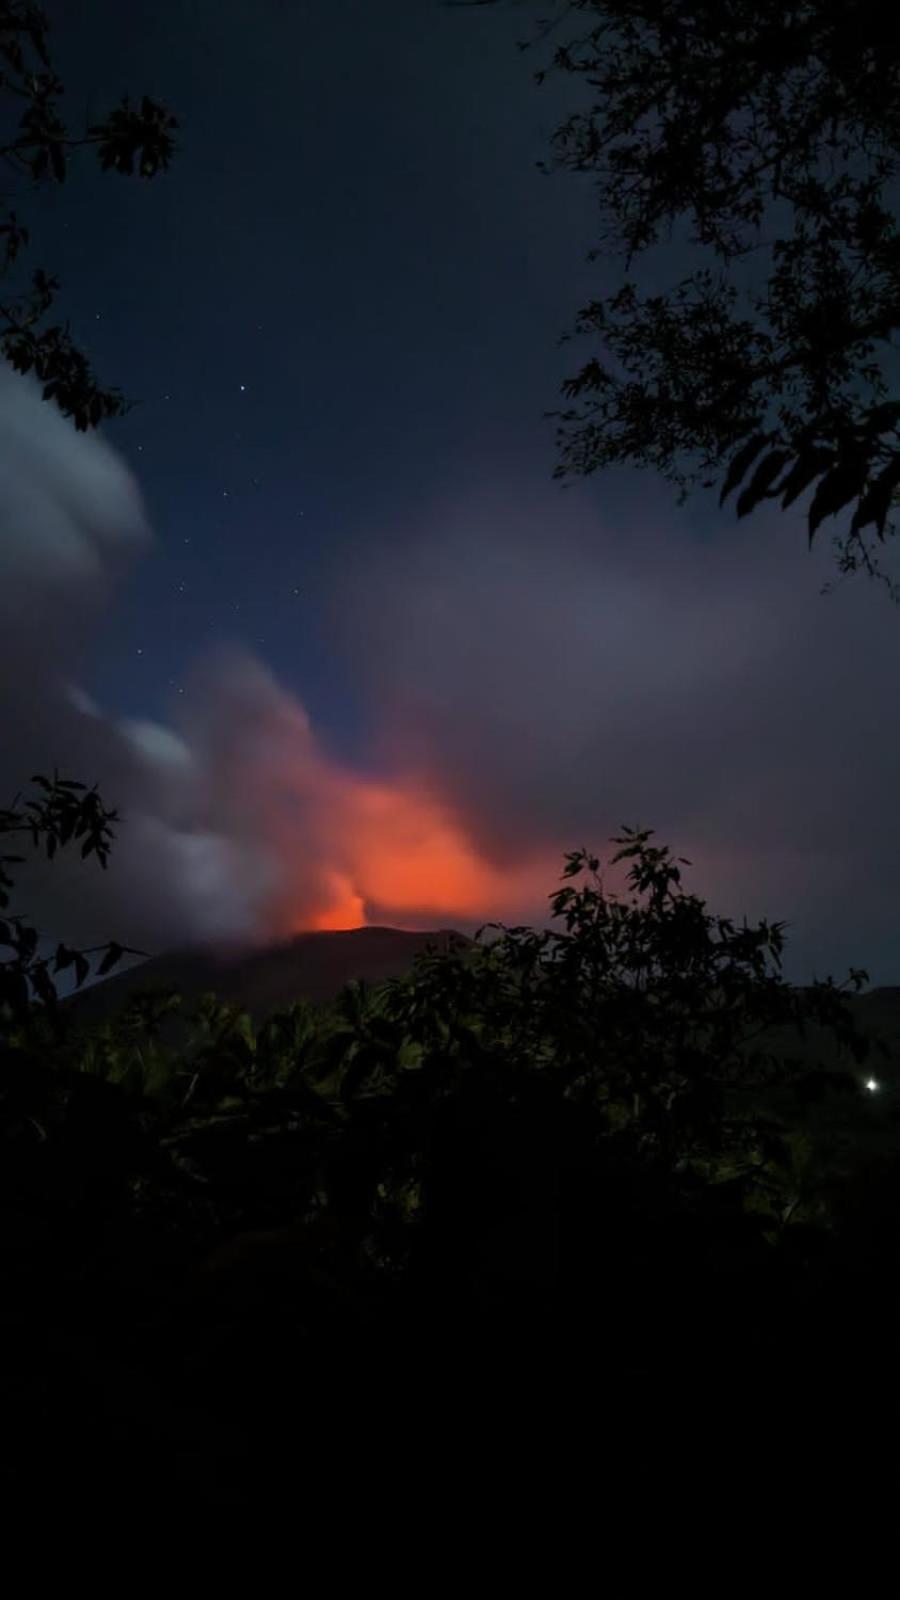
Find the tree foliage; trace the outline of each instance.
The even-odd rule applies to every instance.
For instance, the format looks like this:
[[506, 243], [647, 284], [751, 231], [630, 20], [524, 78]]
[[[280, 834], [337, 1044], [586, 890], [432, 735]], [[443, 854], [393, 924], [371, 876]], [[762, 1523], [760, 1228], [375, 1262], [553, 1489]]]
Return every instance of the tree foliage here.
[[[876, 1242], [872, 1216], [898, 1177], [897, 1098], [886, 1083], [873, 1146], [873, 1109], [859, 1073], [871, 1047], [832, 979], [795, 991], [779, 978], [783, 924], [736, 927], [680, 888], [681, 865], [644, 830], [622, 828], [614, 861], [629, 860], [630, 902], [606, 893], [598, 857], [573, 850], [551, 901], [553, 930], [491, 925], [472, 944], [419, 955], [408, 975], [374, 986], [352, 983], [330, 1007], [299, 1003], [262, 1023], [210, 996], [191, 1006], [174, 994], [144, 994], [102, 1024], [82, 1025], [76, 1002], [55, 1008], [63, 1023], [50, 1028], [42, 992], [2, 1042], [0, 1209], [31, 1242], [15, 1268], [13, 1288], [34, 1391], [92, 1395], [91, 1430], [121, 1432], [121, 1396], [108, 1372], [110, 1305], [132, 1307], [116, 1331], [117, 1358], [155, 1387], [132, 1424], [145, 1446], [163, 1449], [167, 1481], [184, 1482], [198, 1451], [204, 1466], [194, 1491], [214, 1498], [266, 1455], [266, 1426], [291, 1414], [307, 1450], [340, 1427], [360, 1427], [382, 1396], [389, 1428], [399, 1426], [401, 1399], [502, 1373], [536, 1392], [575, 1345], [606, 1383], [646, 1384], [659, 1367], [661, 1341], [681, 1381], [778, 1372], [784, 1348], [801, 1342], [809, 1371], [818, 1360], [809, 1342], [814, 1319], [836, 1317], [828, 1348], [849, 1336], [839, 1308], [869, 1294], [893, 1246]], [[17, 822], [45, 840], [102, 840], [109, 817], [91, 794], [55, 783]], [[34, 1324], [48, 1276], [67, 1283], [68, 1313]], [[825, 1063], [801, 1044], [811, 1023], [833, 1036], [839, 1064]], [[779, 1028], [799, 1043], [773, 1045]], [[860, 1260], [876, 1263], [861, 1286]], [[882, 1341], [897, 1337], [889, 1315]]]
[[[46, 15], [30, 0], [0, 0], [0, 91], [8, 118], [0, 136], [0, 157], [8, 175], [7, 202], [15, 196], [15, 204], [38, 186], [63, 184], [74, 152], [91, 147], [102, 169], [150, 179], [168, 167], [174, 150], [175, 120], [162, 105], [146, 95], [134, 104], [127, 95], [104, 119], [73, 133], [60, 112], [64, 87], [49, 58]], [[32, 268], [29, 285], [15, 289], [31, 236], [17, 209], [10, 209], [0, 224], [0, 274], [10, 287], [0, 304], [0, 348], [17, 371], [33, 371], [43, 386], [44, 399], [52, 399], [81, 431], [126, 411], [126, 402], [120, 391], [99, 384], [86, 354], [73, 340], [67, 324], [48, 321], [61, 284], [43, 268]]]
[[[562, 73], [575, 80], [577, 106], [555, 131], [545, 168], [588, 176], [599, 203], [601, 232], [593, 255], [624, 254], [626, 281], [617, 292], [580, 310], [574, 332], [601, 346], [562, 386], [568, 406], [552, 414], [559, 422], [557, 475], [588, 474], [616, 462], [653, 466], [681, 488], [680, 503], [697, 480], [722, 483], [720, 505], [740, 486], [738, 517], [773, 499], [785, 508], [815, 483], [807, 518], [810, 545], [823, 520], [853, 510], [848, 532], [834, 542], [845, 575], [862, 565], [898, 595], [862, 535], [871, 527], [883, 543], [900, 485], [900, 400], [896, 399], [895, 337], [900, 321], [900, 249], [895, 194], [900, 148], [900, 37], [893, 11], [870, 0], [562, 0], [528, 0], [545, 15], [533, 39], [552, 54], [536, 78]], [[682, 218], [707, 263], [664, 293], [641, 294], [632, 280], [632, 262], [671, 235]], [[737, 269], [752, 266], [749, 288]]]
[[[91, 956], [100, 956], [95, 976], [106, 976], [124, 955], [137, 953], [113, 942], [94, 950], [73, 949], [59, 942], [52, 957], [42, 954], [40, 932], [21, 914], [11, 909], [14, 868], [26, 859], [15, 852], [0, 854], [0, 948], [11, 953], [0, 959], [0, 1040], [7, 1030], [27, 1029], [35, 999], [56, 1017], [57, 993], [54, 978], [71, 967], [79, 988], [91, 974]], [[79, 845], [82, 860], [94, 854], [104, 870], [107, 865], [117, 813], [104, 807], [96, 787], [89, 790], [84, 784], [54, 775], [52, 780], [38, 774], [31, 780], [37, 791], [23, 801], [18, 796], [11, 807], [0, 810], [0, 839], [19, 838], [28, 840], [36, 851], [42, 848], [47, 860], [53, 860], [58, 850], [73, 844]]]

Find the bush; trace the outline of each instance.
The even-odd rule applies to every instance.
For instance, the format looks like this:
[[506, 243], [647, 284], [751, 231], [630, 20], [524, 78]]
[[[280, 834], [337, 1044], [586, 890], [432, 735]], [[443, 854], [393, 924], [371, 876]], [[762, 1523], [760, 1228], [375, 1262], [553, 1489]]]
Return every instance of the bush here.
[[[61, 1391], [101, 1390], [107, 1430], [122, 1431], [121, 1373], [110, 1391], [104, 1350], [125, 1348], [135, 1394], [153, 1377], [155, 1400], [138, 1404], [132, 1435], [185, 1473], [184, 1419], [213, 1440], [225, 1405], [240, 1456], [276, 1416], [330, 1417], [339, 1399], [356, 1422], [418, 1379], [430, 1396], [527, 1380], [530, 1392], [587, 1365], [607, 1383], [710, 1383], [739, 1367], [772, 1377], [788, 1341], [818, 1342], [852, 1284], [856, 1304], [878, 1305], [885, 1340], [897, 1330], [881, 1289], [894, 1265], [896, 1229], [872, 1223], [893, 1214], [898, 1162], [890, 1139], [875, 1164], [856, 1157], [869, 1107], [853, 1069], [871, 1048], [832, 979], [797, 992], [780, 979], [781, 925], [736, 928], [681, 891], [679, 865], [643, 830], [617, 836], [634, 894], [627, 906], [605, 893], [596, 857], [573, 851], [551, 902], [556, 930], [497, 927], [499, 937], [418, 957], [410, 974], [378, 986], [350, 985], [331, 1007], [297, 1006], [255, 1028], [248, 1016], [209, 997], [192, 1011], [174, 996], [142, 997], [112, 1021], [87, 1030], [36, 987], [27, 1016], [8, 1024], [5, 1047], [3, 1198], [20, 1307], [45, 1307], [65, 1280], [68, 1296], [30, 1344], [33, 1311], [21, 1311], [20, 1345], [65, 1374]], [[764, 1044], [772, 1028], [804, 1030], [809, 1020], [831, 1032], [848, 1066], [831, 1068]], [[830, 1329], [827, 1350], [849, 1333], [846, 1314]], [[183, 1018], [178, 1038], [165, 1032], [173, 1014]]]

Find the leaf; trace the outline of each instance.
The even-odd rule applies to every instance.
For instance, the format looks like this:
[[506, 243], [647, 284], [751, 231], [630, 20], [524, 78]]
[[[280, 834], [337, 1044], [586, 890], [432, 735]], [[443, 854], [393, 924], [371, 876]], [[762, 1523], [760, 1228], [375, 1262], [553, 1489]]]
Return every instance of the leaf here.
[[892, 501], [894, 490], [900, 482], [900, 454], [899, 452], [878, 477], [860, 501], [851, 524], [851, 533], [855, 533], [872, 523], [876, 523], [879, 538], [883, 539], [885, 523]]
[[97, 975], [101, 977], [106, 975], [121, 959], [125, 952], [123, 947], [115, 942], [110, 942], [97, 970]]
[[370, 1047], [362, 1047], [355, 1055], [348, 1064], [343, 1075], [340, 1091], [342, 1102], [348, 1105], [357, 1089], [361, 1087], [378, 1065], [377, 1053]]
[[39, 1000], [48, 1006], [55, 1006], [57, 1002], [56, 990], [49, 973], [45, 962], [41, 962], [31, 971], [30, 976], [35, 992]]
[[256, 1045], [256, 1036], [252, 1018], [248, 1012], [241, 1012], [236, 1018], [233, 1025], [235, 1034], [238, 1040], [252, 1053]]
[[866, 431], [870, 435], [878, 434], [897, 427], [900, 422], [900, 401], [889, 401], [881, 404], [873, 409], [865, 420]]
[[9, 1006], [14, 1016], [21, 1018], [27, 1018], [30, 1008], [30, 998], [27, 980], [24, 972], [13, 964], [0, 967], [0, 994], [5, 1004]]
[[781, 508], [786, 509], [809, 485], [818, 476], [834, 461], [833, 452], [820, 446], [808, 448], [800, 452], [794, 467], [779, 487], [782, 493]]
[[791, 452], [783, 449], [772, 452], [758, 464], [749, 485], [741, 494], [737, 503], [737, 514], [739, 519], [752, 511], [764, 496], [774, 480], [790, 458]]
[[727, 497], [742, 479], [745, 473], [762, 448], [772, 438], [772, 434], [756, 434], [740, 450], [729, 465], [719, 501], [721, 507]]
[[819, 483], [810, 507], [808, 521], [810, 546], [815, 533], [825, 516], [835, 514], [855, 496], [860, 492], [865, 482], [868, 460], [857, 455], [838, 463]]

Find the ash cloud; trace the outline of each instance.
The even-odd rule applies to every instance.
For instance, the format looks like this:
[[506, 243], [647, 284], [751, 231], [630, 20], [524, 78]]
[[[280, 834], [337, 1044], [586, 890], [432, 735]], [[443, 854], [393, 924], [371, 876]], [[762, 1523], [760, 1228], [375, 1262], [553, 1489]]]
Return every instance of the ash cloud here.
[[[429, 774], [487, 856], [500, 864], [541, 843], [560, 851], [586, 844], [608, 861], [621, 823], [655, 828], [656, 840], [692, 860], [681, 886], [706, 898], [710, 914], [787, 921], [783, 974], [797, 983], [866, 966], [873, 984], [900, 982], [900, 846], [896, 823], [900, 762], [895, 703], [900, 653], [900, 613], [882, 586], [860, 575], [821, 595], [835, 568], [827, 525], [808, 554], [804, 512], [759, 514], [741, 522], [696, 500], [679, 513], [648, 485], [647, 505], [619, 513], [599, 507], [596, 494], [552, 492], [526, 507], [481, 485], [435, 513], [395, 551], [361, 560], [331, 619], [342, 645], [366, 671], [375, 760], [413, 759]], [[619, 894], [628, 890], [618, 867], [606, 880]]]
[[216, 728], [234, 716], [271, 725], [277, 694], [256, 665], [232, 662], [202, 685], [208, 709], [208, 728], [186, 717], [184, 728], [109, 717], [77, 685], [92, 634], [134, 557], [152, 550], [152, 539], [136, 482], [115, 452], [98, 434], [82, 435], [51, 405], [42, 402], [38, 386], [5, 368], [0, 371], [0, 662], [2, 669], [0, 772], [7, 804], [34, 772], [53, 770], [99, 784], [105, 800], [124, 816], [107, 873], [65, 852], [50, 868], [32, 862], [20, 875], [16, 905], [53, 936], [92, 944], [112, 937], [151, 949], [206, 939], [248, 939], [259, 933], [276, 864], [260, 836], [250, 837], [246, 817], [226, 786], [233, 775], [216, 741]]
[[[483, 921], [547, 923], [547, 898], [558, 885], [563, 851], [585, 844], [608, 862], [622, 822], [655, 828], [657, 841], [692, 860], [682, 884], [723, 917], [788, 921], [783, 974], [795, 983], [867, 966], [873, 984], [900, 981], [900, 852], [895, 821], [900, 769], [893, 700], [900, 657], [900, 613], [880, 587], [860, 577], [820, 596], [834, 565], [827, 534], [808, 557], [802, 514], [757, 516], [741, 523], [695, 504], [675, 513], [666, 492], [624, 512], [550, 490], [522, 505], [482, 483], [402, 537], [352, 550], [331, 585], [330, 639], [355, 668], [372, 729], [365, 773], [327, 757], [301, 703], [250, 654], [233, 648], [200, 658], [168, 723], [110, 717], [79, 688], [90, 639], [131, 563], [154, 548], [135, 481], [103, 438], [79, 435], [23, 378], [0, 371], [0, 693], [0, 774], [8, 801], [31, 773], [52, 768], [96, 782], [124, 816], [108, 873], [72, 858], [26, 872], [18, 905], [52, 936], [90, 944], [113, 938], [152, 951], [193, 942], [256, 943], [304, 929], [373, 923], [472, 930]], [[606, 872], [606, 887], [626, 894], [625, 867]]]
[[303, 707], [248, 651], [222, 648], [197, 660], [169, 724], [109, 716], [78, 686], [89, 640], [131, 559], [153, 549], [137, 485], [115, 452], [97, 435], [78, 435], [32, 385], [8, 371], [0, 373], [0, 506], [4, 522], [1, 629], [4, 666], [0, 774], [9, 801], [34, 772], [57, 771], [99, 784], [103, 798], [123, 816], [107, 872], [66, 852], [51, 865], [35, 861], [21, 871], [16, 907], [51, 937], [89, 945], [112, 939], [152, 952], [175, 945], [265, 942], [307, 928], [347, 927], [374, 920], [427, 929], [454, 919], [469, 925], [534, 898], [536, 867], [527, 851], [515, 872], [499, 872], [481, 857], [424, 774], [375, 781], [325, 756]]

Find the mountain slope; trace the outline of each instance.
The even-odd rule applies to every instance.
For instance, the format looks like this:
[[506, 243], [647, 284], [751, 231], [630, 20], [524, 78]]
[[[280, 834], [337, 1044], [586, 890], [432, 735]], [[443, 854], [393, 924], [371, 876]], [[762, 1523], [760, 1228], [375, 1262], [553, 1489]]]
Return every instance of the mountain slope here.
[[[368, 927], [345, 931], [301, 933], [285, 943], [229, 955], [200, 948], [166, 953], [111, 977], [72, 997], [68, 1002], [84, 1022], [98, 1021], [116, 1012], [135, 995], [146, 991], [172, 989], [188, 998], [209, 992], [250, 1012], [257, 1022], [303, 998], [320, 1004], [334, 998], [347, 982], [355, 979], [374, 984], [411, 970], [415, 956], [429, 946], [442, 950], [458, 940], [464, 946], [473, 942], [452, 930], [414, 932], [386, 927]], [[883, 1038], [900, 1064], [900, 987], [886, 987], [846, 997], [851, 1011], [865, 1033]], [[839, 1058], [831, 1036], [809, 1023], [805, 1040], [793, 1029], [772, 1029], [756, 1041], [792, 1054], [837, 1066]], [[875, 1055], [868, 1066], [877, 1075], [891, 1070]]]
[[95, 1021], [113, 1014], [138, 993], [170, 988], [189, 998], [212, 991], [221, 999], [241, 1006], [259, 1020], [304, 998], [320, 1004], [334, 998], [349, 980], [360, 979], [372, 984], [408, 972], [416, 955], [431, 946], [443, 951], [454, 941], [471, 942], [451, 930], [413, 932], [386, 927], [368, 927], [344, 931], [300, 933], [285, 943], [247, 952], [227, 954], [198, 949], [171, 952], [146, 961], [91, 987], [69, 1001], [82, 1021]]

